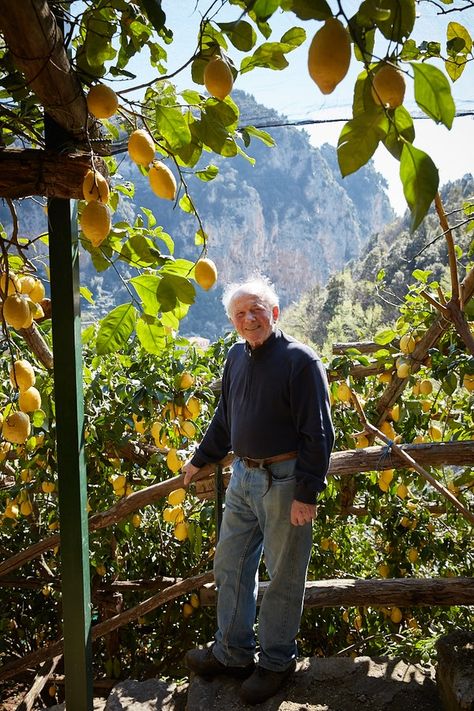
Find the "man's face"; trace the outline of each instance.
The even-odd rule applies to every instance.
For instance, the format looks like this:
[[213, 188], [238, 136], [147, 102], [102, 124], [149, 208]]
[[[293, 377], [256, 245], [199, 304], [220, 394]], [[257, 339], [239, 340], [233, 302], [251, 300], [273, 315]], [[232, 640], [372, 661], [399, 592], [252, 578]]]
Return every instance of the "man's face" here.
[[278, 306], [274, 306], [272, 309], [265, 304], [259, 296], [243, 292], [237, 292], [230, 305], [230, 318], [238, 334], [247, 341], [252, 348], [258, 347], [266, 341], [273, 331], [273, 326], [278, 317], [279, 311]]

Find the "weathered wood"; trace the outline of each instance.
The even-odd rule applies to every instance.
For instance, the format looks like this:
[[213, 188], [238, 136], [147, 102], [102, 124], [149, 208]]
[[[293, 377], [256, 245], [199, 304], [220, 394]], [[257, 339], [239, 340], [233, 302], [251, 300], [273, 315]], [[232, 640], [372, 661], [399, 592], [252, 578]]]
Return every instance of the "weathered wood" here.
[[32, 711], [36, 701], [41, 692], [53, 673], [63, 655], [59, 655], [54, 657], [51, 664], [47, 666], [45, 662], [42, 669], [37, 675], [32, 686], [16, 709], [16, 711]]
[[87, 137], [87, 129], [90, 119], [88, 115], [87, 105], [80, 81], [71, 66], [65, 49], [63, 35], [46, 0], [23, 0], [19, 3], [8, 0], [0, 0], [0, 28], [15, 64], [25, 77], [27, 82], [48, 114], [76, 141], [84, 141]]
[[372, 341], [355, 341], [357, 342], [335, 343], [332, 346], [332, 350], [333, 354], [345, 354], [349, 350], [353, 349], [357, 350], [361, 353], [372, 353], [379, 350], [384, 347]]
[[[89, 531], [97, 530], [122, 520], [133, 512], [166, 496], [173, 490], [184, 486], [184, 476], [182, 474], [133, 493], [119, 500], [116, 504], [106, 511], [94, 514], [89, 520]], [[403, 462], [389, 447], [371, 447], [364, 449], [358, 449], [332, 453], [328, 475], [348, 475], [364, 471], [380, 470], [400, 466]], [[458, 465], [471, 465], [474, 460], [474, 440], [468, 441], [411, 445], [403, 445], [400, 449], [411, 453], [419, 463], [427, 465], [447, 464]], [[0, 563], [0, 585], [2, 576], [9, 574], [32, 559], [60, 544], [60, 534], [56, 533], [19, 552], [10, 558]], [[206, 465], [195, 477], [195, 481], [207, 479], [214, 471], [214, 465]], [[223, 466], [228, 466], [232, 460], [232, 455], [228, 455], [222, 462]]]
[[[470, 605], [474, 604], [474, 578], [430, 578], [426, 579], [404, 578], [395, 578], [391, 579], [347, 579], [307, 581], [304, 600], [305, 607], [331, 607], [360, 605], [365, 606], [400, 606], [398, 607]], [[200, 600], [202, 605], [216, 605], [216, 593], [214, 585], [210, 584], [200, 590]], [[269, 583], [262, 581], [259, 585], [258, 599], [261, 599]]]
[[[145, 615], [164, 604], [194, 590], [198, 590], [213, 579], [213, 573], [209, 571], [181, 581], [172, 585], [153, 596], [120, 614], [114, 616], [103, 622], [97, 624], [92, 627], [92, 641], [96, 640], [116, 629]], [[11, 678], [29, 668], [34, 668], [39, 664], [62, 653], [63, 645], [63, 638], [53, 643], [27, 655], [18, 660], [14, 660], [0, 667], [0, 682]]]
[[45, 368], [52, 371], [53, 365], [53, 354], [36, 324], [34, 323], [28, 328], [19, 330], [19, 334], [21, 335], [32, 351]]
[[96, 157], [93, 163], [90, 154], [75, 152], [58, 153], [50, 150], [30, 149], [7, 149], [0, 152], [0, 196], [15, 199], [35, 195], [68, 199], [83, 199], [82, 184], [86, 172], [93, 167], [106, 177], [108, 173], [104, 161]]

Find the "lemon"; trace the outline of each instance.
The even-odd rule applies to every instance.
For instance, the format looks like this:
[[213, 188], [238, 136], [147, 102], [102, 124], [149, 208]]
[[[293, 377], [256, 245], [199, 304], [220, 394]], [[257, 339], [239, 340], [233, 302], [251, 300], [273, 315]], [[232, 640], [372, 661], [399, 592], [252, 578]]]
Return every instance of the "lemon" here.
[[144, 434], [145, 432], [145, 421], [143, 417], [134, 413], [132, 413], [132, 418], [134, 422], [135, 431], [139, 434]]
[[396, 491], [397, 496], [402, 499], [406, 498], [408, 494], [408, 490], [407, 486], [403, 483], [400, 483], [397, 488]]
[[388, 492], [389, 488], [389, 482], [388, 482], [380, 476], [378, 479], [378, 485], [382, 492]]
[[432, 401], [430, 400], [425, 400], [421, 401], [421, 407], [423, 412], [429, 412], [432, 408]]
[[128, 142], [128, 152], [131, 159], [138, 165], [148, 166], [153, 160], [155, 153], [155, 144], [148, 132], [142, 129], [137, 129], [130, 134]]
[[126, 483], [126, 479], [125, 475], [119, 475], [113, 479], [112, 484], [114, 491], [116, 491], [125, 487]]
[[102, 174], [98, 171], [90, 169], [87, 172], [84, 177], [82, 189], [83, 189], [83, 195], [86, 202], [97, 201], [107, 203], [110, 195], [108, 182]]
[[185, 421], [180, 425], [180, 430], [181, 434], [185, 435], [188, 439], [193, 439], [195, 436], [196, 432], [196, 428], [193, 422], [189, 421]]
[[390, 618], [392, 622], [396, 624], [400, 623], [403, 618], [403, 616], [401, 610], [397, 607], [393, 607], [390, 613]]
[[142, 519], [140, 515], [140, 514], [137, 513], [132, 516], [132, 525], [136, 528], [140, 527]]
[[407, 555], [410, 562], [413, 563], [418, 559], [419, 554], [417, 549], [415, 548], [410, 548]]
[[[40, 279], [35, 279], [34, 284], [31, 290], [28, 295], [31, 301], [38, 305], [42, 300], [45, 296], [45, 287]], [[35, 318], [39, 318], [37, 314], [35, 314]], [[44, 316], [44, 312], [40, 315]], [[38, 309], [42, 307], [37, 306]]]
[[415, 349], [416, 345], [416, 341], [413, 335], [406, 333], [400, 339], [400, 349], [402, 353], [407, 354], [412, 353]]
[[7, 281], [7, 277], [6, 272], [0, 272], [0, 287], [1, 293], [4, 297], [17, 293], [20, 289], [20, 282], [16, 275], [10, 271], [8, 275], [8, 284]]
[[413, 439], [413, 444], [417, 444], [426, 442], [426, 438], [422, 435], [416, 435]]
[[470, 392], [474, 391], [474, 374], [471, 374], [465, 373], [463, 377], [463, 384], [464, 388]]
[[378, 566], [378, 571], [381, 577], [386, 578], [388, 578], [390, 573], [390, 569], [388, 565], [384, 563], [383, 563]]
[[232, 90], [233, 86], [233, 75], [227, 62], [220, 57], [215, 56], [207, 63], [204, 72], [204, 83], [207, 90], [210, 95], [221, 100], [228, 96]]
[[194, 273], [196, 281], [201, 288], [207, 291], [214, 285], [217, 280], [217, 269], [215, 264], [210, 258], [200, 258], [195, 265]]
[[390, 384], [392, 380], [392, 376], [391, 372], [383, 372], [385, 373], [381, 373], [378, 377], [379, 382], [383, 383], [384, 384]]
[[186, 491], [184, 488], [180, 488], [170, 492], [167, 498], [168, 503], [172, 506], [176, 506], [182, 503], [186, 496]]
[[431, 424], [428, 431], [430, 438], [434, 441], [441, 441], [442, 439], [442, 431], [437, 425]]
[[396, 433], [391, 423], [387, 421], [384, 421], [380, 426], [380, 431], [385, 434], [388, 438], [393, 440], [396, 436]]
[[33, 386], [27, 389], [20, 392], [19, 399], [19, 404], [20, 410], [25, 413], [33, 412], [41, 408], [41, 396], [38, 390]]
[[23, 276], [19, 277], [18, 281], [20, 293], [29, 295], [35, 285], [36, 280], [34, 276], [28, 275]]
[[390, 412], [391, 418], [392, 416], [393, 421], [398, 422], [400, 417], [400, 404], [396, 404], [391, 408]]
[[105, 204], [95, 201], [91, 201], [85, 206], [80, 217], [80, 222], [81, 228], [85, 236], [91, 243], [94, 247], [98, 247], [109, 234], [111, 227], [111, 217], [109, 209]]
[[96, 571], [99, 576], [104, 577], [106, 574], [106, 567], [102, 564], [98, 564], [96, 567]]
[[174, 536], [177, 540], [182, 541], [184, 541], [188, 536], [188, 527], [187, 523], [183, 521], [184, 522], [181, 522], [177, 523], [174, 529]]
[[419, 393], [422, 395], [428, 395], [432, 393], [433, 387], [431, 380], [427, 379], [423, 379], [419, 385]]
[[400, 379], [404, 379], [408, 377], [409, 376], [411, 371], [411, 367], [410, 363], [406, 362], [401, 362], [397, 367], [397, 375]]
[[20, 511], [23, 516], [27, 516], [31, 515], [32, 511], [32, 507], [30, 502], [27, 500], [21, 503], [20, 507]]
[[161, 430], [163, 426], [161, 422], [155, 421], [151, 427], [151, 434], [155, 442], [155, 445], [160, 448], [164, 448], [168, 446], [168, 439], [166, 434], [161, 434]]
[[345, 402], [350, 402], [351, 398], [351, 391], [347, 383], [343, 382], [338, 385], [336, 393], [338, 400]]
[[118, 107], [118, 98], [115, 92], [109, 87], [103, 84], [99, 84], [92, 87], [89, 91], [87, 97], [87, 106], [90, 113], [98, 119], [103, 119], [110, 118], [116, 111]]
[[32, 366], [25, 358], [14, 362], [10, 370], [10, 381], [14, 387], [18, 387], [21, 391], [26, 390], [33, 386], [35, 382], [35, 374]]
[[335, 18], [329, 18], [314, 36], [309, 49], [308, 60], [308, 66], [309, 74], [323, 94], [330, 94], [345, 76], [349, 68], [351, 56], [351, 45], [349, 33], [340, 21]]
[[367, 437], [366, 436], [362, 434], [363, 435], [358, 435], [356, 438], [356, 448], [364, 448], [369, 446], [369, 442]]
[[181, 374], [179, 382], [179, 389], [182, 390], [188, 389], [194, 385], [194, 378], [191, 373], [190, 373], [186, 371]]
[[380, 476], [385, 482], [389, 483], [392, 481], [394, 474], [394, 470], [392, 469], [386, 469], [388, 470], [383, 470], [380, 472]]
[[170, 507], [164, 509], [163, 514], [163, 518], [165, 522], [172, 523], [179, 523], [184, 521], [184, 511], [181, 506], [177, 505], [178, 506]]
[[185, 618], [187, 618], [193, 614], [194, 610], [194, 609], [190, 603], [186, 602], [183, 605], [182, 609], [182, 613]]
[[192, 606], [192, 607], [196, 609], [200, 607], [200, 599], [197, 593], [192, 593], [190, 597], [190, 603]]
[[393, 109], [401, 105], [403, 102], [405, 91], [405, 80], [402, 73], [395, 67], [389, 64], [383, 64], [376, 72], [373, 78], [371, 93], [375, 103], [383, 106], [389, 109]]
[[177, 187], [175, 178], [171, 170], [161, 161], [154, 161], [149, 171], [148, 177], [151, 188], [154, 194], [161, 198], [173, 200], [175, 199]]
[[171, 448], [168, 453], [166, 458], [166, 462], [168, 467], [173, 473], [177, 473], [182, 467], [183, 463], [178, 456], [175, 448]]
[[31, 429], [31, 425], [29, 417], [26, 413], [17, 410], [7, 417], [3, 423], [2, 432], [3, 438], [12, 443], [22, 444], [26, 441], [30, 434]]
[[194, 420], [199, 416], [201, 407], [200, 401], [196, 397], [192, 396], [186, 403], [185, 408], [185, 413], [187, 417]]
[[14, 328], [18, 330], [24, 328], [26, 323], [30, 320], [30, 310], [26, 299], [22, 295], [15, 293], [7, 296], [3, 304], [3, 315], [6, 322]]
[[4, 517], [8, 518], [15, 519], [18, 517], [19, 512], [19, 508], [15, 501], [11, 502], [8, 502], [4, 512]]

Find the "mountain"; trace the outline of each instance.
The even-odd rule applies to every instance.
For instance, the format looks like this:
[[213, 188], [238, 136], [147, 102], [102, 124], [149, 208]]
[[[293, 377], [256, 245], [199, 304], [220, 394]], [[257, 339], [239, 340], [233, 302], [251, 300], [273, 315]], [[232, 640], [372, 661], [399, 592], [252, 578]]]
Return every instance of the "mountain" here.
[[[267, 126], [277, 145], [270, 147], [254, 137], [246, 150], [250, 160], [243, 155], [230, 159], [208, 154], [203, 157], [198, 167], [203, 169], [210, 161], [220, 169], [217, 176], [212, 182], [202, 182], [187, 169], [185, 178], [208, 237], [208, 254], [216, 263], [219, 274], [218, 286], [206, 293], [197, 288], [197, 299], [180, 329], [186, 335], [197, 335], [214, 339], [227, 329], [227, 321], [221, 305], [222, 285], [244, 278], [257, 270], [267, 275], [276, 286], [283, 307], [299, 299], [302, 293], [314, 286], [326, 284], [331, 275], [337, 273], [350, 261], [358, 257], [372, 235], [392, 220], [394, 215], [385, 191], [385, 181], [370, 163], [352, 176], [341, 179], [335, 148], [325, 144], [321, 149], [312, 147], [306, 131], [290, 126], [278, 126], [286, 121], [285, 117], [259, 104], [249, 95], [236, 91], [233, 95], [241, 110], [240, 125]], [[119, 164], [116, 182], [130, 181], [135, 183], [134, 198], [122, 197], [113, 221], [136, 218], [142, 207], [152, 210], [158, 221], [175, 242], [175, 255], [196, 261], [202, 248], [195, 246], [194, 236], [199, 226], [194, 218], [169, 202], [160, 199], [151, 192], [147, 178], [125, 153], [118, 157]], [[81, 258], [81, 280], [92, 292], [96, 305], [83, 304], [84, 322], [98, 319], [115, 305], [131, 299], [113, 268], [97, 273], [87, 252]], [[27, 234], [35, 235], [35, 215], [39, 228], [36, 233], [45, 230], [45, 217], [40, 207], [32, 205], [27, 209], [20, 209], [20, 222], [27, 225]], [[122, 278], [131, 277], [131, 270], [122, 263], [119, 268]]]

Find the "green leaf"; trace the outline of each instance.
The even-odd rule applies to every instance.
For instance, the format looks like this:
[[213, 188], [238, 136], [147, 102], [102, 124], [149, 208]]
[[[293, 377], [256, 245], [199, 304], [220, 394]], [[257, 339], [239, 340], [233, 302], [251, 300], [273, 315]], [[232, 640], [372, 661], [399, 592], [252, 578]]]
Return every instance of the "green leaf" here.
[[159, 32], [164, 28], [166, 20], [166, 16], [161, 7], [161, 0], [139, 0], [139, 4], [156, 31]]
[[385, 329], [380, 331], [375, 335], [374, 340], [376, 344], [381, 345], [385, 345], [391, 342], [395, 338], [397, 334], [395, 330], [389, 329]]
[[426, 284], [428, 279], [428, 278], [432, 272], [431, 270], [427, 270], [415, 269], [412, 273], [412, 275], [416, 280]]
[[196, 177], [197, 177], [204, 182], [208, 182], [214, 179], [218, 174], [219, 170], [216, 166], [212, 165], [208, 165], [206, 168], [199, 170], [195, 172]]
[[141, 275], [130, 279], [130, 282], [135, 289], [141, 301], [143, 309], [147, 314], [156, 315], [160, 307], [160, 305], [157, 297], [157, 293], [161, 277], [154, 275]]
[[400, 175], [403, 186], [404, 194], [412, 215], [411, 231], [414, 231], [419, 225], [426, 214], [438, 190], [439, 178], [438, 170], [432, 160], [427, 154], [410, 144], [405, 144], [402, 149], [400, 163]]
[[205, 110], [202, 114], [201, 120], [198, 127], [200, 137], [203, 143], [217, 153], [227, 157], [234, 157], [237, 153], [237, 147], [233, 138], [226, 129], [219, 118], [218, 114], [214, 111], [212, 106], [207, 108], [207, 105]]
[[166, 349], [167, 345], [166, 332], [163, 326], [154, 318], [144, 314], [136, 321], [136, 334], [143, 348], [149, 353], [157, 355], [161, 354]]
[[176, 306], [178, 301], [188, 304], [192, 304], [195, 299], [195, 291], [193, 285], [185, 278], [181, 276], [170, 274], [164, 274], [160, 282], [157, 291], [157, 297], [162, 311], [164, 312], [173, 310]]
[[256, 137], [262, 141], [266, 145], [271, 147], [275, 146], [275, 142], [273, 138], [270, 134], [265, 131], [256, 128], [252, 126], [246, 126], [243, 128], [239, 129], [242, 133], [244, 132], [250, 136]]
[[415, 99], [419, 107], [429, 116], [438, 123], [442, 123], [450, 130], [455, 114], [455, 105], [451, 93], [449, 83], [445, 75], [437, 68], [432, 65], [425, 63], [417, 63], [411, 62], [414, 72], [414, 85]]
[[127, 303], [119, 306], [114, 309], [101, 321], [96, 343], [96, 351], [98, 355], [102, 355], [115, 352], [125, 345], [134, 329], [137, 317], [137, 312], [132, 303]]
[[123, 244], [120, 254], [120, 258], [132, 265], [136, 267], [146, 267], [160, 265], [164, 259], [154, 245], [152, 240], [146, 237], [142, 234], [135, 234]]
[[193, 204], [192, 201], [189, 196], [185, 194], [186, 195], [183, 195], [179, 201], [179, 206], [183, 211], [191, 214], [195, 214], [195, 209]]
[[401, 151], [405, 142], [413, 143], [415, 136], [415, 131], [412, 118], [408, 111], [402, 105], [393, 110], [392, 119], [389, 124], [389, 130], [383, 142], [388, 151], [398, 160], [400, 160]]
[[384, 138], [389, 128], [388, 118], [382, 108], [375, 107], [358, 115], [346, 123], [342, 130], [339, 138], [337, 151], [339, 167], [343, 176], [353, 173], [369, 161], [376, 149], [380, 140]]
[[280, 0], [256, 0], [252, 5], [252, 10], [256, 17], [257, 18], [264, 21], [271, 17], [280, 4]]
[[194, 266], [194, 262], [184, 259], [178, 259], [174, 260], [169, 260], [160, 271], [161, 274], [167, 273], [170, 274], [176, 274], [188, 277], [192, 270]]
[[156, 127], [173, 151], [178, 150], [191, 142], [191, 134], [187, 119], [183, 114], [180, 108], [169, 107], [164, 105], [156, 104], [155, 111]]
[[291, 10], [300, 20], [324, 20], [333, 16], [332, 11], [326, 0], [282, 0], [281, 5], [282, 9], [286, 11]]
[[251, 70], [257, 67], [263, 67], [275, 70], [282, 70], [288, 66], [288, 61], [284, 55], [301, 45], [306, 40], [306, 32], [301, 28], [295, 27], [286, 32], [279, 42], [268, 42], [263, 44], [250, 56], [243, 59], [240, 66], [240, 73], [242, 74]]
[[251, 25], [247, 22], [242, 20], [241, 21], [225, 23], [218, 23], [219, 27], [224, 34], [226, 34], [232, 44], [239, 50], [243, 52], [249, 52], [255, 45], [257, 38], [255, 31]]
[[386, 13], [381, 13], [376, 17], [373, 18], [376, 24], [386, 39], [396, 43], [401, 43], [410, 36], [414, 26], [416, 14], [416, 5], [415, 0], [380, 0], [378, 7], [383, 11], [389, 10], [390, 13], [387, 18]]
[[86, 300], [89, 304], [94, 305], [94, 300], [92, 296], [92, 292], [86, 287], [82, 286], [79, 290], [82, 297], [86, 299]]
[[[460, 53], [467, 54], [471, 52], [473, 45], [471, 36], [466, 27], [456, 22], [449, 22], [447, 29], [447, 40], [448, 44], [456, 40], [461, 40], [463, 45], [462, 49], [457, 49], [455, 53]], [[460, 47], [459, 43], [457, 46]]]
[[457, 387], [457, 377], [455, 373], [451, 371], [441, 382], [441, 386], [444, 392], [449, 396], [453, 394]]

